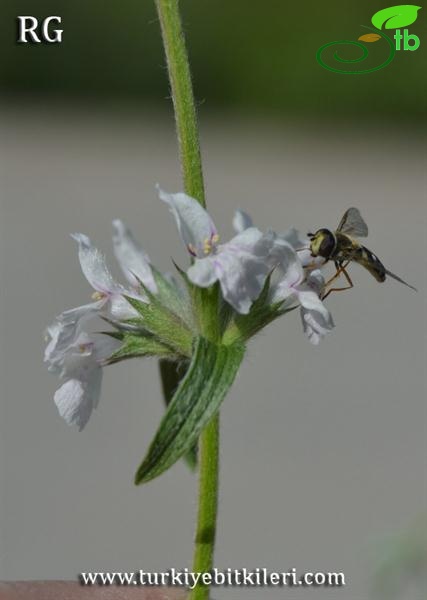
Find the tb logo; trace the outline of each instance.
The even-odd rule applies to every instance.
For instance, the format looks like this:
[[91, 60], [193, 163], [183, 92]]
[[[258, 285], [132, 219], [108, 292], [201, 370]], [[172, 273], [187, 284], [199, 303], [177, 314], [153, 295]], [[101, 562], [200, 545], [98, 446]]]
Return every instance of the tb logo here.
[[32, 16], [17, 16], [18, 28], [18, 43], [43, 43], [58, 43], [62, 42], [62, 29], [51, 29], [51, 23], [61, 24], [61, 16], [50, 16], [41, 21], [39, 26], [38, 19]]
[[409, 34], [408, 30], [406, 29], [403, 30], [403, 36], [401, 33], [400, 29], [397, 29], [395, 35], [393, 36], [395, 41], [396, 48], [397, 52], [401, 50], [401, 42], [403, 38], [403, 50], [407, 50], [414, 51], [418, 49], [420, 45], [420, 40], [418, 36], [414, 34]]

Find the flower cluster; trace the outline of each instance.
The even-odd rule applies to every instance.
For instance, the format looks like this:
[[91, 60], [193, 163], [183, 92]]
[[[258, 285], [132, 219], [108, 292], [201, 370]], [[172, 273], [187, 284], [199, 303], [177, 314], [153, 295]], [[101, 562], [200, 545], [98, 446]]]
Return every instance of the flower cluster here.
[[[70, 424], [75, 424], [82, 430], [99, 400], [103, 366], [135, 356], [156, 356], [173, 360], [187, 359], [191, 357], [193, 338], [204, 334], [200, 329], [200, 304], [195, 301], [197, 290], [217, 288], [220, 292], [217, 313], [222, 343], [244, 342], [276, 318], [299, 307], [304, 329], [311, 343], [316, 344], [334, 327], [331, 315], [322, 301], [325, 282], [319, 266], [308, 251], [309, 241], [292, 228], [282, 235], [269, 230], [264, 233], [254, 226], [249, 216], [241, 210], [236, 212], [232, 223], [237, 235], [223, 244], [210, 215], [196, 200], [183, 193], [170, 194], [158, 189], [160, 199], [168, 205], [189, 255], [191, 263], [186, 272], [178, 269], [180, 280], [162, 274], [152, 266], [148, 256], [121, 220], [113, 221], [113, 242], [115, 255], [127, 282], [126, 287], [114, 280], [101, 253], [84, 234], [71, 235], [78, 245], [79, 260], [84, 275], [94, 290], [92, 302], [61, 313], [47, 329], [48, 342], [45, 352], [45, 360], [50, 371], [60, 376], [61, 384], [54, 397], [59, 413]], [[87, 327], [95, 317], [101, 317], [112, 326], [112, 330], [92, 334]]]

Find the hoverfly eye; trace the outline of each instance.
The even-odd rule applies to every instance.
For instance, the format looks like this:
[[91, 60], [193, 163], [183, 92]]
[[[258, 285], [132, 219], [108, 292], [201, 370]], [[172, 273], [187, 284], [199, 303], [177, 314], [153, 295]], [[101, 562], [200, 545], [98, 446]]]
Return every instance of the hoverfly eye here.
[[320, 245], [319, 250], [319, 254], [325, 258], [329, 258], [333, 251], [334, 251], [336, 243], [334, 238], [333, 235], [326, 235]]

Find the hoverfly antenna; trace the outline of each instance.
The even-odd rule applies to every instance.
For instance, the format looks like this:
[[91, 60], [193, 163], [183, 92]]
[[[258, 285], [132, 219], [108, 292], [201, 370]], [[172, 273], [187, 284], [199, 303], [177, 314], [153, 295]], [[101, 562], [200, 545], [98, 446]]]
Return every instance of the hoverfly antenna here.
[[309, 232], [308, 231], [307, 235], [309, 239], [312, 239], [314, 236], [314, 234]]

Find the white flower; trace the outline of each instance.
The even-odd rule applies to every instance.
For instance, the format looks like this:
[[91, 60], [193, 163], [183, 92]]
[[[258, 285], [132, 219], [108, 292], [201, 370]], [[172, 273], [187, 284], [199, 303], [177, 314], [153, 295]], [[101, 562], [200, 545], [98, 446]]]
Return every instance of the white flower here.
[[225, 244], [220, 244], [216, 227], [206, 210], [194, 199], [183, 193], [169, 194], [158, 188], [160, 198], [168, 204], [175, 218], [181, 237], [194, 260], [187, 272], [189, 279], [195, 284], [201, 287], [208, 287], [219, 281], [224, 299], [238, 312], [247, 315], [253, 302], [261, 292], [266, 278], [271, 270], [271, 251], [273, 244], [271, 235], [263, 233], [255, 227], [247, 227]]
[[56, 392], [54, 396], [54, 400], [60, 414], [69, 425], [76, 425], [81, 431], [87, 423], [93, 411], [98, 405], [102, 380], [102, 362], [120, 345], [117, 340], [104, 336], [100, 336], [93, 340], [86, 333], [81, 332], [76, 339], [63, 353], [62, 367], [60, 376], [64, 382]]
[[[294, 228], [290, 228], [283, 234], [276, 234], [271, 231], [269, 233], [274, 241], [270, 253], [271, 264], [277, 263], [284, 277], [278, 282], [272, 285], [270, 292], [270, 298], [272, 302], [286, 301], [289, 306], [295, 303], [300, 304], [300, 311], [304, 331], [313, 344], [317, 345], [321, 340], [334, 327], [333, 318], [320, 299], [323, 291], [325, 282], [322, 274], [318, 267], [324, 265], [324, 259], [320, 257], [313, 258], [311, 254], [309, 238], [303, 236]], [[240, 232], [252, 226], [252, 220], [247, 214], [240, 210], [235, 213], [233, 224], [236, 231]], [[315, 270], [309, 272], [310, 268]]]
[[125, 298], [124, 294], [143, 301], [148, 301], [139, 291], [139, 278], [153, 293], [157, 290], [147, 255], [135, 241], [129, 229], [119, 220], [113, 222], [114, 232], [113, 240], [118, 261], [133, 288], [130, 292], [114, 280], [100, 251], [93, 246], [89, 238], [81, 233], [71, 235], [78, 243], [79, 259], [83, 273], [95, 291], [92, 297], [94, 302], [65, 311], [59, 315], [47, 329], [48, 343], [45, 350], [44, 359], [50, 371], [57, 374], [64, 382], [57, 391], [54, 398], [60, 413], [68, 423], [78, 425], [79, 429], [83, 428], [98, 401], [102, 376], [100, 364], [118, 345], [117, 339], [102, 337], [91, 340], [83, 328], [87, 321], [97, 315], [110, 315], [115, 319], [127, 319], [138, 315]]
[[303, 328], [311, 343], [317, 345], [325, 335], [331, 331], [334, 326], [334, 322], [330, 313], [320, 299], [324, 286], [324, 279], [322, 273], [317, 269], [307, 274], [304, 270], [299, 260], [295, 257], [293, 261], [291, 260], [282, 265], [284, 276], [275, 286], [272, 291], [272, 301], [285, 301], [285, 306], [297, 303], [300, 305], [300, 312], [303, 324]]
[[93, 303], [65, 311], [55, 318], [54, 322], [46, 329], [47, 344], [44, 355], [44, 360], [48, 365], [48, 370], [54, 373], [59, 373], [62, 369], [64, 354], [70, 345], [74, 344], [84, 322], [98, 312], [100, 306], [96, 303]]
[[[49, 370], [53, 372], [60, 370], [63, 359], [64, 353], [70, 345], [74, 343], [81, 331], [82, 325], [90, 318], [98, 314], [109, 313], [115, 319], [125, 319], [134, 317], [138, 314], [123, 296], [125, 294], [144, 301], [144, 298], [132, 291], [128, 291], [122, 286], [115, 282], [106, 265], [104, 256], [92, 244], [89, 238], [83, 234], [73, 234], [72, 236], [78, 243], [80, 264], [85, 277], [95, 290], [92, 297], [94, 302], [71, 309], [65, 311], [56, 317], [54, 321], [47, 329], [49, 341], [45, 351], [44, 359], [48, 364]], [[125, 269], [125, 260], [121, 264]]]
[[[124, 319], [133, 317], [137, 315], [136, 311], [131, 307], [124, 297], [126, 295], [134, 297], [138, 299], [143, 300], [141, 296], [127, 290], [120, 284], [114, 280], [106, 264], [104, 255], [97, 248], [93, 246], [88, 236], [78, 233], [71, 236], [78, 242], [79, 259], [82, 271], [88, 281], [95, 291], [92, 297], [95, 301], [94, 305], [100, 310], [107, 307], [113, 317], [119, 319]], [[126, 265], [123, 260], [122, 266]]]

